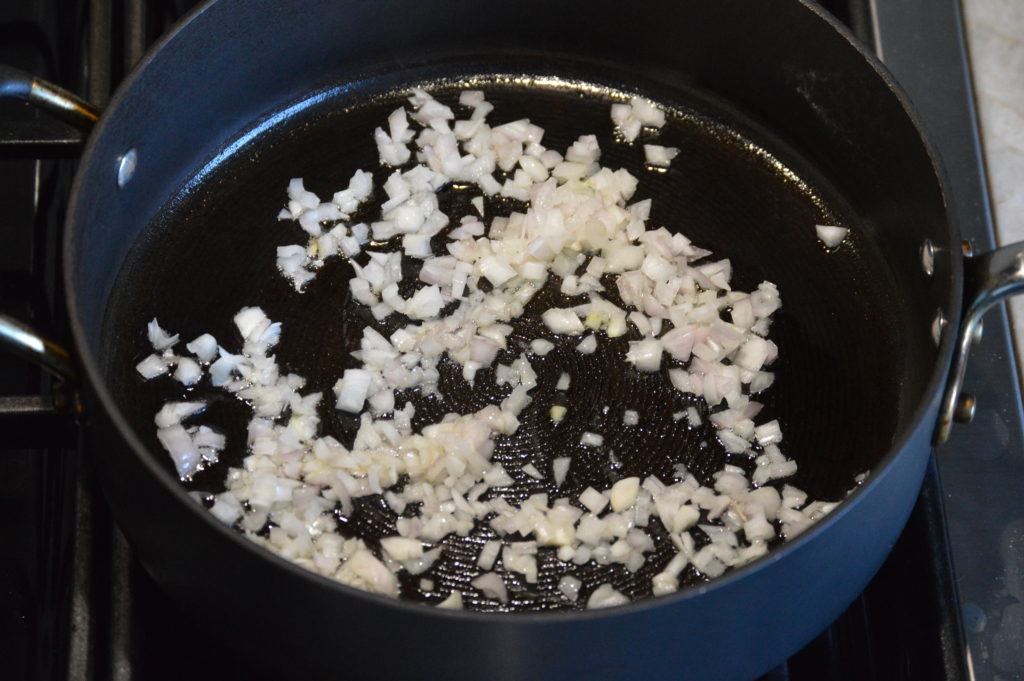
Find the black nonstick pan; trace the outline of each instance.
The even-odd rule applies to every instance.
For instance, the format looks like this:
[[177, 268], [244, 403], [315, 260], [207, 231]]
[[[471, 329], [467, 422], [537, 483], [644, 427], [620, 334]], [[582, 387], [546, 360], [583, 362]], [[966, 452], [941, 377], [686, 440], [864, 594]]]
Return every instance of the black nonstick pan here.
[[[892, 546], [915, 499], [936, 429], [954, 352], [989, 299], [975, 290], [1001, 273], [1010, 251], [970, 261], [967, 321], [962, 326], [963, 268], [957, 232], [947, 215], [940, 169], [907, 102], [880, 66], [812, 4], [792, 1], [648, 3], [547, 3], [235, 3], [224, 0], [202, 6], [150, 54], [123, 86], [91, 137], [77, 179], [67, 226], [65, 274], [87, 413], [100, 440], [95, 466], [120, 525], [155, 580], [211, 624], [207, 630], [273, 665], [285, 675], [468, 678], [751, 678], [791, 654], [835, 617], [865, 585]], [[218, 523], [188, 496], [156, 441], [151, 417], [169, 396], [167, 384], [142, 384], [132, 369], [145, 350], [143, 327], [153, 315], [188, 339], [206, 331], [229, 339], [231, 315], [244, 305], [258, 304], [287, 329], [277, 356], [286, 367], [311, 379], [310, 390], [330, 390], [369, 318], [347, 295], [348, 264], [332, 262], [300, 297], [273, 269], [274, 247], [296, 241], [297, 228], [275, 221], [288, 179], [299, 175], [322, 194], [341, 186], [356, 168], [377, 169], [370, 132], [415, 84], [451, 101], [464, 86], [482, 89], [496, 105], [495, 122], [527, 117], [546, 129], [545, 145], [562, 149], [580, 134], [598, 134], [605, 166], [630, 168], [655, 204], [653, 220], [732, 260], [740, 289], [771, 279], [784, 297], [772, 335], [781, 349], [765, 411], [785, 426], [787, 454], [800, 462], [795, 483], [817, 498], [846, 501], [817, 526], [759, 560], [710, 582], [691, 572], [676, 595], [648, 599], [650, 576], [670, 555], [660, 551], [637, 576], [599, 566], [584, 574], [584, 591], [608, 580], [639, 601], [606, 611], [568, 612], [549, 595], [560, 574], [557, 562], [543, 560], [539, 584], [513, 584], [512, 613], [442, 612], [411, 601], [432, 599], [412, 581], [403, 584], [404, 601], [389, 600], [323, 579], [270, 554]], [[654, 378], [622, 369], [625, 339], [601, 339], [598, 352], [583, 358], [563, 343], [538, 370], [540, 385], [519, 432], [499, 444], [496, 454], [511, 472], [527, 461], [546, 471], [554, 455], [574, 454], [568, 482], [578, 490], [627, 475], [663, 474], [679, 461], [704, 478], [732, 460], [708, 429], [686, 428], [670, 415], [692, 403]], [[609, 102], [632, 93], [652, 98], [671, 113], [658, 141], [684, 150], [667, 174], [648, 173], [639, 150], [612, 140]], [[486, 371], [476, 392], [460, 391], [457, 376], [442, 369], [443, 400], [417, 402], [420, 426], [449, 411], [474, 410], [499, 394]], [[483, 530], [452, 543], [431, 577], [451, 587], [467, 580], [463, 565], [487, 536]], [[369, 537], [387, 535], [394, 516], [370, 500], [349, 521]], [[544, 418], [560, 371], [573, 375], [567, 420], [555, 427]], [[517, 340], [544, 334], [536, 315], [560, 299], [554, 290], [541, 293], [513, 331]], [[217, 491], [225, 469], [246, 454], [237, 446], [189, 484], [194, 490]], [[615, 461], [576, 450], [581, 432], [598, 427], [608, 434]], [[815, 238], [813, 224], [848, 224], [852, 239], [831, 254]], [[244, 427], [244, 412], [226, 401], [210, 408], [236, 433]], [[441, 207], [457, 218], [473, 193], [442, 189]], [[325, 408], [325, 429], [351, 440], [355, 424]], [[520, 499], [544, 487], [520, 475], [508, 495]], [[644, 427], [629, 432], [618, 425], [626, 408], [639, 410]], [[498, 606], [467, 589], [471, 604], [488, 611]]]

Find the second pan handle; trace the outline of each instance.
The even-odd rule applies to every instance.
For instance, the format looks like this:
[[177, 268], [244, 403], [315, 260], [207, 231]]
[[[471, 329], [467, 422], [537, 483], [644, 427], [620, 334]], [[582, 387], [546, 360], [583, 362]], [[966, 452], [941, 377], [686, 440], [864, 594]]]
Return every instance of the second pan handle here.
[[86, 133], [90, 131], [98, 120], [100, 115], [99, 109], [71, 92], [12, 67], [0, 65], [0, 98], [18, 98], [29, 102], [61, 119]]
[[75, 362], [68, 351], [25, 324], [0, 313], [0, 349], [35, 364], [57, 378], [59, 382], [55, 384], [50, 398], [31, 396], [0, 399], [0, 416], [15, 415], [27, 413], [40, 414], [55, 412], [80, 416], [81, 408], [78, 393], [78, 374]]
[[993, 305], [1006, 298], [1024, 293], [1024, 242], [1018, 242], [975, 256], [966, 253], [964, 265], [964, 305], [961, 323], [957, 334], [952, 366], [945, 392], [933, 441], [937, 446], [948, 439], [954, 420], [969, 421], [974, 409], [974, 397], [961, 392], [972, 342], [980, 328], [982, 317]]

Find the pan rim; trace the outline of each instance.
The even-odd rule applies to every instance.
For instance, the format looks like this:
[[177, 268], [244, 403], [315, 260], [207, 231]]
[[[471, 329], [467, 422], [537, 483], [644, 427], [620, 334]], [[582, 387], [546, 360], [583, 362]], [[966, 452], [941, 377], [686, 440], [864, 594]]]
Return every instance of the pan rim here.
[[[368, 605], [395, 608], [408, 614], [510, 626], [548, 624], [623, 617], [647, 610], [665, 608], [728, 587], [810, 544], [834, 525], [874, 489], [922, 428], [930, 426], [925, 420], [946, 384], [962, 310], [963, 264], [960, 257], [951, 257], [949, 296], [943, 303], [949, 323], [944, 327], [932, 373], [913, 412], [865, 483], [857, 486], [832, 513], [795, 538], [746, 565], [731, 570], [709, 582], [685, 586], [673, 594], [643, 599], [607, 609], [547, 612], [492, 612], [443, 610], [425, 604], [383, 596], [352, 587], [302, 567], [266, 549], [223, 524], [188, 496], [187, 490], [154, 457], [134, 433], [106, 385], [95, 348], [89, 343], [79, 311], [79, 297], [68, 274], [77, 270], [79, 262], [74, 246], [83, 196], [87, 191], [84, 180], [88, 168], [96, 163], [96, 150], [120, 109], [144, 77], [148, 66], [184, 29], [219, 2], [230, 0], [207, 0], [189, 12], [145, 54], [120, 85], [85, 146], [72, 188], [65, 224], [63, 256], [64, 283], [69, 320], [79, 364], [105, 414], [118, 433], [153, 478], [226, 541], [231, 541], [258, 560], [266, 560], [294, 577], [333, 591], [339, 595], [361, 599]], [[865, 60], [903, 109], [915, 129], [932, 166], [946, 210], [948, 236], [952, 245], [960, 241], [960, 231], [950, 207], [951, 191], [941, 159], [926, 134], [920, 116], [907, 95], [884, 64], [855, 37], [850, 30], [812, 0], [794, 0], [799, 6], [830, 26]]]

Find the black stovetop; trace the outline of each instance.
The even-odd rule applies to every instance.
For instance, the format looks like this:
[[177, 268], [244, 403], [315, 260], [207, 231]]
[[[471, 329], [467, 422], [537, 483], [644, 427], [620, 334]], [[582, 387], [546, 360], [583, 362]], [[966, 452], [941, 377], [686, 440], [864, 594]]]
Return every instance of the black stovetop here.
[[[986, 318], [986, 333], [970, 365], [967, 389], [979, 396], [976, 425], [958, 428], [949, 444], [937, 451], [911, 519], [895, 549], [870, 586], [833, 625], [799, 653], [765, 677], [764, 681], [956, 680], [998, 681], [1024, 678], [1024, 638], [1018, 581], [1024, 572], [1024, 557], [1014, 545], [1024, 534], [1024, 451], [1020, 395], [1005, 313], [1000, 308]], [[0, 415], [0, 536], [6, 537], [0, 559], [0, 677], [14, 681], [211, 679], [232, 678], [265, 679], [246, 659], [212, 645], [140, 569], [93, 488], [81, 435], [48, 418]], [[909, 91], [946, 163], [962, 230], [979, 250], [993, 246], [958, 0], [822, 0], [823, 4], [877, 51]], [[22, 104], [0, 102], [0, 309], [66, 338], [59, 281], [60, 223], [74, 168], [73, 157], [81, 143], [76, 134]], [[186, 0], [5, 0], [0, 5], [0, 61], [49, 78], [102, 104], [141, 52], [193, 3]], [[25, 402], [11, 397], [39, 393], [48, 383], [37, 371], [0, 355], [0, 409]]]

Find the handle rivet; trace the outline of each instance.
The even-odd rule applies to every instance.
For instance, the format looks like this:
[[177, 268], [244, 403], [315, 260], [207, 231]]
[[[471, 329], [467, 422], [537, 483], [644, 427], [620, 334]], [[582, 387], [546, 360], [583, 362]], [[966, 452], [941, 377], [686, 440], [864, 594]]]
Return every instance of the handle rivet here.
[[941, 341], [941, 336], [946, 324], [946, 320], [941, 309], [938, 310], [931, 326], [931, 331], [932, 337], [937, 346]]
[[975, 396], [969, 393], [961, 393], [958, 398], [953, 416], [955, 421], [962, 424], [969, 424], [973, 419], [975, 415], [976, 405], [976, 400]]
[[117, 173], [117, 183], [119, 188], [123, 188], [132, 178], [137, 166], [137, 151], [133, 148], [118, 158]]
[[930, 277], [934, 274], [934, 247], [930, 240], [925, 239], [921, 254], [923, 270], [926, 275]]

